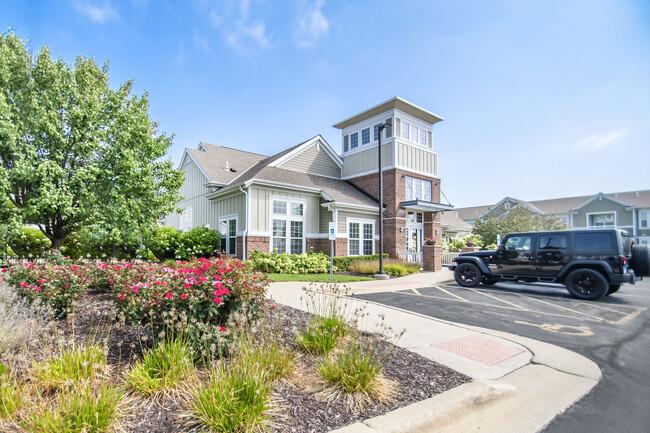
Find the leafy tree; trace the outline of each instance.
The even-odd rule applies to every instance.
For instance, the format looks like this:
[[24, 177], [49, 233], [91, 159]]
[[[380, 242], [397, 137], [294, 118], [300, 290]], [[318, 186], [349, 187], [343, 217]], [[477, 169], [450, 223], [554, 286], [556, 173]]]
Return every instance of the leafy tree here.
[[498, 216], [490, 214], [477, 220], [472, 233], [480, 235], [485, 244], [496, 244], [497, 234], [504, 235], [515, 232], [539, 231], [548, 230], [564, 230], [568, 228], [566, 224], [554, 216], [534, 214], [531, 210], [520, 206], [516, 206], [510, 210]]
[[23, 41], [13, 32], [0, 35], [0, 195], [9, 198], [17, 210], [10, 215], [19, 224], [36, 224], [51, 241], [53, 248], [58, 249], [67, 235], [81, 227], [88, 228], [113, 242], [137, 238], [160, 217], [172, 211], [179, 198], [178, 191], [182, 183], [182, 174], [162, 159], [172, 142], [171, 138], [158, 131], [158, 125], [149, 119], [147, 94], [140, 96], [131, 95], [131, 80], [114, 90], [108, 86], [108, 63], [100, 68], [92, 58], [77, 57], [74, 66], [52, 59], [47, 47], [41, 48], [36, 58], [32, 59]]

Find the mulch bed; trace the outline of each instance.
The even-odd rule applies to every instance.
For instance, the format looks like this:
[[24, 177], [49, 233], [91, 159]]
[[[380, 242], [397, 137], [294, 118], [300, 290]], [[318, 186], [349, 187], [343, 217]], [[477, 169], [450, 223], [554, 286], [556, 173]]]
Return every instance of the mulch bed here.
[[[341, 402], [328, 403], [317, 397], [315, 392], [287, 382], [281, 382], [276, 385], [275, 392], [281, 418], [275, 432], [310, 433], [324, 432], [377, 416], [446, 391], [470, 380], [468, 377], [400, 347], [395, 348], [382, 373], [397, 384], [398, 391], [394, 400], [387, 404], [370, 406], [363, 411], [350, 410]], [[188, 425], [177, 417], [184, 411], [180, 402], [168, 398], [158, 402], [147, 402], [125, 421], [125, 431], [138, 433], [161, 432], [185, 432], [200, 431], [200, 427]], [[130, 364], [142, 357], [142, 353], [151, 343], [151, 336], [142, 343], [142, 337], [148, 334], [146, 328], [128, 325], [119, 327], [112, 325], [107, 339], [109, 364], [119, 371], [128, 369]], [[110, 295], [105, 293], [90, 293], [78, 307], [74, 323], [74, 337], [83, 344], [105, 326], [113, 315]], [[273, 312], [273, 322], [279, 331], [278, 335], [289, 347], [298, 350], [293, 338], [298, 329], [303, 330], [311, 317], [308, 313], [285, 306], [279, 306]], [[299, 370], [314, 369], [313, 360], [307, 356], [299, 356]], [[61, 325], [70, 328], [71, 324], [62, 322]]]

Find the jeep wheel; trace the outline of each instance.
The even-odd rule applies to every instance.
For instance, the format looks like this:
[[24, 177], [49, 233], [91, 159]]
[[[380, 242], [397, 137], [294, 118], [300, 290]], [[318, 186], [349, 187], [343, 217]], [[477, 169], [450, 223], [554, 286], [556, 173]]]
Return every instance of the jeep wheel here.
[[577, 269], [568, 274], [565, 281], [566, 286], [571, 295], [577, 298], [587, 300], [595, 300], [607, 294], [609, 288], [609, 284], [605, 277], [600, 273], [591, 269]]
[[499, 281], [499, 279], [498, 277], [490, 276], [483, 276], [482, 281], [481, 281], [483, 285], [487, 285], [489, 286], [493, 285]]
[[608, 295], [612, 294], [616, 292], [620, 289], [621, 285], [622, 284], [610, 284], [608, 289], [607, 294]]
[[456, 282], [460, 285], [464, 287], [475, 287], [481, 282], [482, 276], [481, 272], [477, 266], [471, 263], [463, 263], [458, 265], [454, 271], [454, 277]]
[[650, 256], [649, 245], [644, 245], [636, 244], [632, 246], [632, 250], [630, 262], [630, 267], [634, 272], [635, 276], [645, 277], [650, 276]]

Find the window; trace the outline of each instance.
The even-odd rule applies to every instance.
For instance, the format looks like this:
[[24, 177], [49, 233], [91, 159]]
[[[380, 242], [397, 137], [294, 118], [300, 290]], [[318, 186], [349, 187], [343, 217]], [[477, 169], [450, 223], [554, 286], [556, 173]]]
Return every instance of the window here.
[[420, 144], [421, 144], [425, 146], [427, 145], [427, 131], [424, 129], [420, 129]]
[[[385, 128], [385, 138], [389, 138], [392, 137], [392, 123], [393, 123], [391, 118], [388, 119], [384, 122], [389, 124], [390, 125]], [[398, 120], [397, 118], [396, 120]]]
[[373, 128], [374, 128], [374, 141], [378, 141], [379, 139], [379, 124], [375, 124]]
[[429, 181], [406, 176], [406, 201], [416, 200], [431, 201], [431, 182]]
[[570, 219], [568, 215], [560, 215], [556, 217], [562, 222], [568, 226], [570, 226]]
[[639, 214], [639, 228], [646, 229], [650, 228], [650, 211], [640, 211]]
[[350, 145], [351, 149], [358, 147], [358, 133], [353, 133], [352, 135], [351, 133], [350, 140], [351, 138]]
[[539, 235], [539, 242], [538, 249], [543, 250], [550, 250], [567, 249], [567, 235], [562, 235], [554, 234], [552, 235]]
[[192, 208], [188, 208], [184, 210], [183, 210], [181, 214], [179, 226], [179, 229], [184, 232], [185, 232], [189, 231], [192, 227]]
[[406, 122], [403, 122], [402, 125], [402, 138], [409, 139], [410, 139], [410, 124]]
[[226, 217], [219, 220], [219, 224], [221, 237], [221, 250], [225, 252], [230, 255], [236, 255], [236, 237], [237, 227], [236, 216], [232, 217]]
[[413, 126], [412, 125], [411, 136], [413, 141], [417, 143], [418, 140], [419, 130], [417, 127]]
[[506, 240], [505, 245], [505, 251], [530, 251], [531, 247], [531, 243], [532, 237], [530, 236], [511, 236]]
[[605, 250], [613, 250], [613, 241], [610, 233], [576, 233], [575, 238], [575, 250], [590, 250], [594, 251]]
[[374, 222], [368, 221], [369, 222], [359, 221], [350, 221], [348, 227], [348, 255], [369, 255], [374, 254]]
[[362, 145], [367, 144], [370, 142], [370, 128], [367, 128], [362, 130]]
[[650, 245], [650, 237], [640, 237], [638, 238], [639, 242], [637, 242], [641, 245]]
[[344, 136], [343, 144], [344, 152], [347, 152], [349, 149], [349, 136], [347, 135]]
[[304, 225], [304, 204], [302, 201], [286, 199], [272, 199], [272, 214], [271, 219], [272, 231], [271, 250], [277, 249], [278, 254], [288, 252], [292, 254], [299, 254], [305, 252]]
[[408, 212], [407, 215], [407, 222], [416, 223], [423, 223], [423, 213], [419, 212], [418, 213], [412, 212]]
[[604, 213], [602, 214], [588, 214], [588, 227], [590, 228], [613, 227], [615, 227], [615, 213]]

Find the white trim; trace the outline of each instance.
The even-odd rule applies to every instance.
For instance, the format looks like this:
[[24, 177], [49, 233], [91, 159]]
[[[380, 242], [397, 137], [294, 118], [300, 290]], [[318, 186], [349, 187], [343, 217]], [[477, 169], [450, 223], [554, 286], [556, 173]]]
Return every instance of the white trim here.
[[[360, 177], [371, 174], [376, 174], [377, 170], [372, 169], [374, 170], [370, 170], [363, 172], [354, 174], [354, 175], [345, 176], [340, 179], [345, 180]], [[394, 164], [389, 166], [384, 166], [383, 168], [383, 172], [396, 168]]]
[[[441, 179], [440, 177], [427, 172], [414, 170], [403, 166], [390, 165], [390, 166], [383, 166], [383, 172], [393, 169], [398, 169], [405, 172], [420, 175], [425, 176], [438, 181]], [[373, 170], [365, 171], [366, 172], [357, 173], [353, 175], [345, 176], [340, 179], [347, 180], [364, 176], [377, 173], [377, 170]]]
[[355, 223], [359, 224], [359, 239], [354, 238], [359, 241], [359, 253], [364, 253], [355, 255], [368, 255], [363, 247], [363, 242], [366, 240], [363, 236], [363, 226], [367, 224], [372, 225], [372, 245], [371, 254], [375, 254], [375, 244], [377, 239], [376, 232], [376, 221], [369, 219], [364, 219], [353, 217], [346, 217], [346, 238], [348, 239], [347, 246], [347, 255], [350, 256], [350, 232], [349, 227], [351, 223]]
[[346, 203], [337, 202], [333, 201], [334, 202], [327, 202], [320, 205], [325, 207], [329, 206], [336, 209], [348, 210], [357, 211], [365, 213], [378, 214], [378, 206], [371, 206]]
[[193, 162], [208, 181], [209, 182], [213, 181], [212, 180], [201, 166], [191, 154], [189, 153], [187, 148], [186, 148], [182, 157], [179, 165], [178, 170], [182, 170], [183, 164], [186, 156], [190, 158], [192, 162]]
[[[347, 152], [343, 152], [344, 156], [345, 157], [371, 150], [378, 146], [378, 141], [371, 141], [371, 143], [364, 145], [358, 145], [356, 148], [348, 150]], [[387, 145], [394, 141], [394, 137], [390, 137], [392, 138], [382, 139], [382, 146]], [[345, 135], [351, 135], [350, 133]]]
[[[586, 227], [590, 229], [593, 228], [614, 228], [618, 227], [617, 224], [617, 212], [615, 211], [604, 211], [600, 212], [586, 213]], [[590, 220], [590, 216], [595, 215], [609, 215], [611, 214], [615, 215], [614, 216], [614, 222], [613, 226], [593, 226], [589, 224]]]
[[632, 204], [625, 202], [613, 197], [603, 193], [598, 193], [584, 202], [570, 210], [576, 211], [586, 206], [596, 200], [605, 198], [606, 199], [623, 206], [635, 208], [636, 206]]
[[320, 142], [322, 143], [325, 150], [330, 156], [335, 163], [342, 169], [343, 165], [343, 161], [329, 145], [320, 134], [319, 134], [296, 148], [290, 152], [267, 165], [270, 167], [277, 167], [281, 165], [300, 153], [306, 150], [314, 144]]
[[250, 187], [251, 185], [258, 186], [266, 186], [282, 188], [301, 192], [305, 194], [315, 194], [313, 195], [323, 194], [321, 189], [317, 188], [302, 186], [280, 182], [264, 180], [257, 179], [253, 178], [244, 183], [244, 187]]
[[[269, 227], [270, 231], [269, 242], [269, 250], [274, 252], [273, 241], [273, 220], [281, 220], [286, 222], [285, 231], [285, 252], [292, 254], [291, 249], [291, 239], [298, 239], [291, 236], [291, 222], [302, 222], [302, 253], [306, 252], [306, 237], [307, 215], [307, 200], [305, 199], [268, 194], [267, 196], [269, 213]], [[286, 214], [283, 215], [273, 214], [273, 201], [286, 202]], [[298, 203], [302, 205], [302, 215], [291, 215], [291, 204]]]
[[229, 221], [235, 220], [235, 233], [234, 237], [235, 239], [235, 243], [234, 252], [226, 252], [230, 256], [237, 256], [237, 243], [236, 239], [239, 235], [239, 218], [238, 214], [232, 214], [228, 215], [222, 216], [218, 218], [219, 232], [223, 240], [223, 234], [221, 234], [221, 223], [226, 221], [226, 229], [228, 233], [226, 236], [227, 240], [233, 237], [229, 235], [230, 226], [229, 228]]

